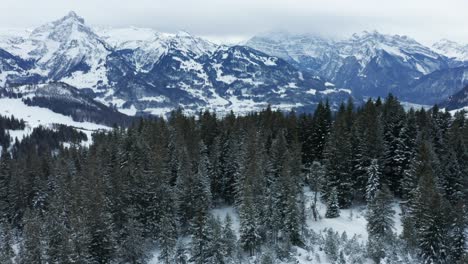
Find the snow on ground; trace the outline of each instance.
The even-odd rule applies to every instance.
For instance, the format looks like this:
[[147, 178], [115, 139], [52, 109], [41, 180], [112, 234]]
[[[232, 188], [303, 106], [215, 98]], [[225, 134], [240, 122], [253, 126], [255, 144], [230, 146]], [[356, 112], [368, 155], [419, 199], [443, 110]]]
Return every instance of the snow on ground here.
[[[326, 212], [326, 205], [318, 199], [318, 207], [319, 217], [318, 221], [314, 221], [311, 211], [311, 206], [315, 193], [305, 186], [304, 191], [306, 202], [306, 225], [316, 233], [324, 233], [324, 230], [331, 228], [340, 234], [346, 232], [349, 239], [355, 235], [360, 243], [366, 243], [368, 235], [366, 227], [367, 223], [365, 216], [367, 210], [365, 205], [359, 206], [355, 206], [349, 209], [342, 209], [340, 217], [331, 219], [324, 217]], [[325, 264], [332, 263], [323, 250], [317, 246], [310, 252], [300, 247], [294, 247], [295, 251], [294, 254], [298, 264], [307, 263], [323, 263]], [[238, 238], [240, 237], [240, 222], [237, 210], [232, 206], [225, 206], [212, 209], [211, 214], [216, 217], [219, 217], [223, 222], [228, 213], [232, 220], [232, 227]], [[401, 234], [402, 230], [401, 217], [401, 211], [398, 200], [392, 203], [395, 211], [394, 222], [395, 220], [395, 230], [396, 234]], [[159, 250], [154, 250], [149, 264], [154, 264], [158, 263]], [[187, 246], [190, 242], [190, 239], [186, 237], [182, 239]], [[364, 263], [374, 263], [370, 260], [366, 259]]]
[[15, 98], [0, 98], [0, 115], [7, 116], [13, 116], [18, 119], [23, 119], [26, 124], [26, 128], [23, 130], [8, 130], [13, 140], [16, 138], [19, 140], [31, 134], [34, 128], [41, 126], [47, 127], [51, 127], [52, 124], [61, 124], [73, 127], [87, 134], [88, 141], [83, 144], [87, 145], [91, 144], [92, 137], [92, 133], [99, 130], [109, 130], [109, 127], [89, 122], [82, 122], [74, 121], [70, 116], [66, 116], [52, 111], [50, 109], [34, 106], [27, 106], [21, 99]]
[[118, 108], [117, 110], [122, 113], [130, 116], [134, 116], [137, 112], [137, 110], [134, 105], [133, 106], [132, 104], [130, 108]]
[[415, 110], [418, 110], [422, 108], [426, 110], [430, 109], [432, 107], [431, 105], [427, 105], [419, 104], [408, 102], [402, 102], [404, 101], [400, 102], [400, 103], [405, 110], [406, 111], [407, 111], [412, 108]]
[[[368, 236], [366, 227], [367, 223], [365, 217], [367, 210], [365, 205], [357, 206], [353, 206], [352, 208], [340, 210], [340, 216], [336, 218], [325, 218], [326, 206], [320, 199], [318, 194], [317, 210], [318, 208], [319, 216], [318, 222], [314, 220], [310, 209], [313, 202], [314, 192], [307, 187], [304, 191], [306, 199], [307, 226], [317, 233], [321, 232], [325, 229], [331, 228], [340, 233], [346, 232], [349, 238], [356, 235], [361, 242], [366, 242]], [[393, 204], [393, 210], [395, 210], [394, 220], [395, 222], [395, 232], [400, 235], [402, 231], [401, 218], [401, 209], [398, 202], [396, 200]]]
[[227, 207], [216, 208], [211, 211], [212, 215], [215, 217], [219, 217], [223, 224], [227, 215], [231, 216], [232, 223], [232, 227], [236, 234], [239, 239], [240, 235], [240, 221], [238, 213], [236, 209], [232, 206], [225, 206]]
[[468, 116], [468, 106], [462, 108], [449, 111], [449, 112], [452, 116], [456, 114], [455, 113], [459, 112], [463, 110], [467, 112], [466, 116]]

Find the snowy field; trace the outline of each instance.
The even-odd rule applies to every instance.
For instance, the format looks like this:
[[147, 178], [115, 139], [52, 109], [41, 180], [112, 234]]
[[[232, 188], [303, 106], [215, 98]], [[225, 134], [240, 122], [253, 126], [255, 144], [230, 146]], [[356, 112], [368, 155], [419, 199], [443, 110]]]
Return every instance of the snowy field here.
[[0, 115], [9, 117], [13, 115], [16, 119], [22, 119], [26, 122], [26, 126], [24, 130], [10, 130], [8, 131], [14, 141], [15, 137], [21, 140], [32, 133], [33, 129], [40, 126], [50, 127], [54, 124], [61, 124], [73, 127], [80, 131], [84, 132], [88, 136], [88, 141], [83, 144], [88, 145], [92, 143], [92, 133], [99, 130], [109, 130], [109, 127], [89, 122], [78, 122], [73, 120], [72, 117], [56, 113], [46, 108], [26, 105], [21, 99], [13, 98], [0, 98]]

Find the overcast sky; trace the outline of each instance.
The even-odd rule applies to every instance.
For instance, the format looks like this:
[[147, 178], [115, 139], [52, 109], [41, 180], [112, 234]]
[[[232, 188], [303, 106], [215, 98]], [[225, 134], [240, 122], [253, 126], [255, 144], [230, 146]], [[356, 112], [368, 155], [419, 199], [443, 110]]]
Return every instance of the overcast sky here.
[[384, 33], [408, 35], [423, 43], [431, 43], [442, 38], [446, 38], [468, 44], [468, 0], [286, 0], [282, 1], [272, 0], [114, 0], [1, 0], [0, 27], [34, 27], [61, 17], [72, 10], [84, 18], [89, 25], [132, 26], [150, 27], [165, 32], [174, 32], [178, 30], [185, 30], [195, 34], [220, 39], [232, 39], [246, 38], [260, 32], [275, 30], [283, 30], [300, 33], [314, 33], [336, 37], [347, 36], [365, 30], [377, 30]]

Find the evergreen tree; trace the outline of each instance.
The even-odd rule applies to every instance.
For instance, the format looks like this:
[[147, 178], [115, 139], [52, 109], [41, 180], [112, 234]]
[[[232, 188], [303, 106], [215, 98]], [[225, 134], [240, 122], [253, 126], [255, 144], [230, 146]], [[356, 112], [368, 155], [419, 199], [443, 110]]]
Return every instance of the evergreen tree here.
[[204, 263], [217, 264], [222, 264], [226, 262], [226, 257], [225, 259], [226, 253], [224, 243], [222, 235], [222, 228], [221, 223], [219, 217], [210, 217], [208, 222], [212, 235], [209, 242], [207, 253], [208, 257]]
[[467, 240], [466, 236], [467, 218], [467, 212], [463, 203], [459, 202], [454, 209], [455, 209], [452, 214], [453, 215], [453, 219], [451, 223], [449, 234], [449, 240], [450, 242], [448, 247], [449, 251], [449, 261], [452, 263], [463, 263], [464, 254], [466, 258], [467, 252], [466, 244]]
[[338, 201], [338, 196], [336, 188], [333, 188], [327, 202], [327, 209], [325, 217], [330, 218], [334, 218], [339, 217], [340, 213], [340, 211]]
[[417, 171], [419, 176], [418, 186], [415, 192], [414, 200], [414, 204], [410, 213], [410, 219], [413, 223], [416, 240], [420, 253], [424, 263], [445, 263], [447, 260], [448, 249], [447, 238], [447, 226], [448, 204], [440, 194], [436, 186], [436, 179], [430, 161], [430, 153], [429, 148], [423, 146], [421, 155], [422, 159]]
[[193, 185], [192, 187], [193, 191], [192, 195], [194, 215], [191, 221], [192, 249], [192, 261], [196, 263], [205, 263], [209, 256], [209, 241], [212, 231], [208, 222], [209, 216], [209, 210], [211, 201], [210, 182], [209, 182], [207, 165], [208, 161], [208, 157], [206, 155], [204, 144], [200, 144], [200, 154], [201, 154], [197, 172], [195, 175]]
[[331, 134], [328, 140], [326, 148], [324, 152], [327, 170], [326, 182], [323, 189], [323, 197], [327, 200], [333, 188], [336, 188], [340, 207], [345, 208], [351, 205], [354, 193], [353, 188], [354, 184], [351, 173], [352, 169], [352, 155], [350, 137], [351, 133], [350, 128], [350, 124], [352, 122], [349, 111], [343, 103], [339, 109]]
[[[224, 254], [224, 258], [227, 260], [231, 259], [234, 256], [236, 252], [236, 248], [237, 238], [232, 228], [232, 220], [229, 214], [227, 214], [224, 222], [224, 226], [222, 228], [223, 250]], [[225, 261], [228, 262], [230, 261]]]
[[14, 264], [13, 259], [15, 256], [12, 246], [12, 240], [9, 228], [3, 227], [4, 228], [2, 231], [2, 235], [0, 238], [0, 263], [9, 264]]
[[367, 169], [368, 176], [368, 180], [366, 188], [366, 198], [368, 203], [371, 203], [374, 199], [375, 196], [377, 192], [380, 188], [380, 177], [381, 175], [380, 170], [377, 159], [373, 159], [370, 166]]
[[177, 241], [177, 224], [176, 222], [177, 216], [175, 212], [173, 195], [172, 188], [166, 185], [163, 185], [162, 188], [163, 195], [161, 196], [162, 200], [160, 201], [161, 205], [160, 217], [159, 224], [161, 228], [158, 236], [158, 240], [161, 250], [160, 254], [159, 259], [162, 263], [171, 263]]
[[392, 191], [398, 193], [400, 186], [400, 182], [403, 176], [402, 171], [404, 160], [400, 155], [398, 147], [402, 140], [400, 133], [404, 126], [405, 122], [405, 113], [403, 108], [395, 97], [391, 94], [389, 94], [382, 107], [382, 115], [384, 131], [383, 134], [385, 150], [384, 149], [383, 166], [383, 182], [389, 186]]
[[385, 186], [377, 191], [374, 198], [370, 202], [368, 206], [368, 212], [366, 216], [368, 222], [367, 225], [367, 230], [369, 235], [368, 244], [368, 253], [374, 260], [377, 263], [386, 256], [385, 247], [391, 243], [393, 236], [394, 222], [393, 217], [395, 212], [392, 208], [392, 202], [393, 196], [387, 187]]
[[174, 261], [177, 264], [187, 264], [188, 262], [187, 256], [186, 255], [186, 251], [185, 244], [180, 240], [178, 240], [176, 245]]
[[314, 192], [314, 199], [312, 205], [312, 211], [315, 222], [316, 221], [318, 220], [318, 211], [317, 206], [318, 196], [317, 198], [320, 188], [321, 190], [321, 186], [325, 179], [326, 171], [325, 167], [323, 164], [322, 166], [320, 162], [313, 162], [311, 167], [310, 168], [310, 172], [309, 176], [308, 181], [311, 186], [311, 188]]
[[46, 263], [46, 260], [44, 254], [43, 239], [41, 227], [42, 220], [37, 212], [30, 210], [26, 212], [24, 221], [25, 223], [23, 234], [23, 242], [21, 245], [19, 256], [19, 264], [40, 263]]

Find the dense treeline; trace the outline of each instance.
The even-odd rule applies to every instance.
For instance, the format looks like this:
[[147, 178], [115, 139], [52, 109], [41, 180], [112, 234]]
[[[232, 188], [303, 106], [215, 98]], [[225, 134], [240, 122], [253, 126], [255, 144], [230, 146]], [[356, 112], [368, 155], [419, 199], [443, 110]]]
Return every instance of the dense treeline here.
[[[19, 243], [18, 263], [144, 263], [153, 249], [158, 248], [160, 263], [245, 263], [256, 258], [260, 263], [275, 263], [275, 259], [288, 260], [295, 246], [305, 248], [317, 237], [308, 230], [304, 220], [311, 210], [316, 217], [316, 208], [305, 207], [304, 187], [320, 192], [321, 198], [327, 205], [326, 217], [338, 217], [341, 209], [357, 204], [367, 204], [369, 241], [365, 257], [388, 263], [404, 263], [403, 254], [411, 255], [421, 263], [466, 263], [465, 235], [468, 188], [468, 124], [463, 113], [453, 116], [436, 108], [404, 111], [397, 99], [390, 95], [384, 100], [369, 101], [360, 107], [355, 107], [352, 101], [341, 105], [334, 114], [327, 103], [319, 104], [314, 114], [302, 114], [274, 112], [269, 109], [242, 117], [231, 114], [221, 118], [209, 112], [200, 113], [197, 118], [184, 116], [180, 111], [173, 112], [169, 120], [141, 120], [129, 128], [96, 134], [91, 148], [37, 148], [41, 141], [25, 141], [12, 148], [13, 155], [3, 152], [0, 162], [0, 213], [2, 229], [0, 263], [11, 263], [12, 243]], [[325, 252], [338, 263], [362, 263], [363, 259], [344, 257], [352, 251], [338, 251], [339, 243], [356, 248], [346, 237], [338, 242], [338, 237], [330, 229], [324, 240]], [[223, 206], [234, 206], [239, 214], [240, 226], [238, 238], [231, 218], [222, 219], [212, 216], [210, 209]], [[390, 204], [396, 198], [401, 200], [404, 229], [401, 238], [394, 235], [393, 210]]]
[[0, 115], [0, 146], [5, 149], [9, 147], [11, 143], [10, 136], [7, 130], [21, 130], [25, 128], [25, 124], [23, 120], [19, 120], [12, 116], [10, 117], [5, 117]]

